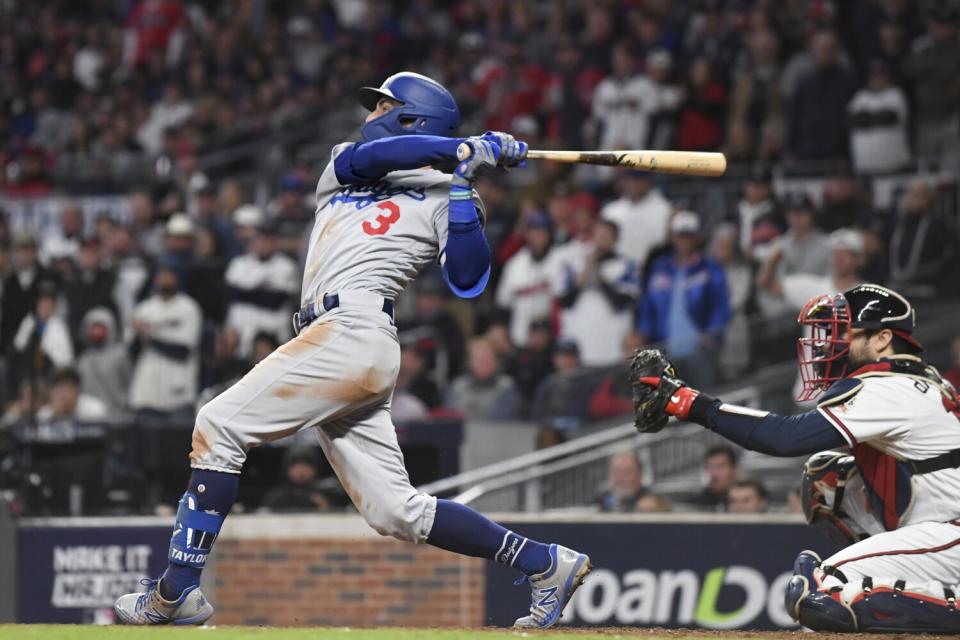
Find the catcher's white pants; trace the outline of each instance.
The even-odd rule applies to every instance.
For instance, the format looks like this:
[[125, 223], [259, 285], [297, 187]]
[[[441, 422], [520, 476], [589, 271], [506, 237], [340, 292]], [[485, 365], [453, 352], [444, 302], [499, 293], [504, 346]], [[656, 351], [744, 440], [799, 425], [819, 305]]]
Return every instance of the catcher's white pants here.
[[846, 579], [846, 583], [834, 575], [822, 575], [821, 590], [841, 586], [843, 601], [850, 602], [862, 592], [862, 580], [868, 577], [872, 579], [874, 586], [892, 587], [897, 581], [905, 581], [905, 591], [943, 599], [943, 586], [955, 589], [960, 580], [960, 521], [946, 523], [930, 522], [906, 526], [896, 530], [877, 534], [844, 549], [824, 560], [822, 564], [838, 569]]
[[265, 359], [237, 383], [202, 407], [197, 416], [190, 457], [191, 467], [240, 474], [248, 448], [314, 427], [325, 455], [357, 509], [377, 532], [408, 541], [424, 543], [433, 525], [437, 499], [417, 492], [410, 483], [391, 418], [390, 403], [399, 368], [400, 350], [395, 328], [389, 316], [382, 311], [382, 297], [371, 295], [341, 295], [341, 306], [327, 313]]

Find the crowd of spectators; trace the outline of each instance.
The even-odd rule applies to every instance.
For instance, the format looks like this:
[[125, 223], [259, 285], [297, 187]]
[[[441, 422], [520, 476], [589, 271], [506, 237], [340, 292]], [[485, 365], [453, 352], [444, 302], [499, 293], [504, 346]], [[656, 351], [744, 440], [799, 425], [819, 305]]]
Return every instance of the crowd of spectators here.
[[[960, 109], [960, 4], [895, 0], [508, 2], [417, 0], [406, 2], [103, 0], [34, 2], [0, 0], [0, 197], [57, 197], [57, 223], [38, 230], [22, 217], [0, 217], [0, 344], [5, 364], [5, 424], [54, 414], [129, 424], [191, 424], [196, 404], [233, 381], [291, 336], [290, 316], [298, 303], [303, 240], [313, 214], [312, 188], [327, 159], [281, 147], [283, 171], [265, 178], [252, 163], [204, 163], [205, 158], [255, 140], [304, 129], [312, 140], [338, 141], [352, 134], [363, 118], [354, 91], [405, 67], [433, 76], [454, 91], [464, 115], [463, 134], [498, 128], [546, 147], [722, 149], [730, 160], [730, 177], [714, 192], [703, 182], [696, 198], [646, 173], [539, 163], [486, 177], [476, 185], [486, 205], [494, 271], [485, 297], [468, 305], [452, 301], [436, 271], [424, 274], [398, 312], [403, 352], [393, 414], [400, 421], [454, 413], [482, 420], [532, 420], [544, 426], [544, 441], [558, 441], [585, 422], [631, 411], [623, 374], [624, 358], [642, 344], [664, 345], [691, 383], [707, 387], [741, 377], [756, 357], [752, 321], [792, 316], [808, 297], [868, 280], [888, 283], [913, 298], [955, 293], [956, 211], [946, 210], [942, 196], [956, 178]], [[872, 186], [877, 176], [914, 171], [917, 166], [938, 167], [937, 177], [912, 177], [880, 207]], [[776, 190], [774, 170], [813, 170], [812, 188]], [[121, 206], [102, 212], [82, 200], [88, 193], [122, 195]], [[149, 180], [129, 178], [133, 166], [151, 166]]]
[[[706, 450], [703, 459], [703, 489], [698, 493], [673, 501], [658, 493], [656, 481], [651, 484], [645, 476], [644, 465], [636, 450], [630, 450], [615, 454], [608, 459], [608, 477], [601, 491], [594, 497], [594, 505], [600, 512], [615, 513], [664, 513], [676, 511], [696, 511], [710, 513], [766, 513], [771, 507], [767, 488], [761, 481], [740, 474], [737, 455], [733, 448], [728, 445], [717, 445]], [[801, 513], [800, 505], [791, 492], [785, 505], [779, 505], [791, 513]]]
[[514, 132], [569, 148], [642, 148], [723, 149], [733, 161], [821, 161], [865, 175], [900, 170], [917, 157], [956, 163], [960, 42], [956, 39], [960, 10], [955, 0], [788, 0], [707, 0], [679, 3], [664, 0], [497, 2], [458, 0], [268, 2], [264, 0], [63, 0], [41, 3], [7, 0], [0, 7], [0, 192], [42, 195], [57, 187], [55, 176], [83, 168], [86, 191], [115, 187], [127, 166], [145, 158], [167, 157], [174, 175], [201, 156], [291, 128], [310, 126], [319, 132], [332, 113], [355, 110], [354, 89], [379, 83], [388, 71], [415, 67], [445, 82], [455, 93], [470, 125]]

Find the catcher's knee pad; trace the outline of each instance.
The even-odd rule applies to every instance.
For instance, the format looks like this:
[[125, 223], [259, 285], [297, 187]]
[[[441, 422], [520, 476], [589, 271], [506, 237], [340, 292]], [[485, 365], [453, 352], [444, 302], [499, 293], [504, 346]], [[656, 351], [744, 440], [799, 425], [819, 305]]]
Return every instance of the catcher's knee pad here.
[[791, 617], [805, 627], [819, 631], [848, 632], [857, 631], [857, 620], [853, 612], [839, 597], [836, 591], [828, 590], [821, 590], [821, 560], [814, 551], [803, 551], [798, 556], [794, 565], [794, 573], [787, 585], [785, 592], [785, 608]]

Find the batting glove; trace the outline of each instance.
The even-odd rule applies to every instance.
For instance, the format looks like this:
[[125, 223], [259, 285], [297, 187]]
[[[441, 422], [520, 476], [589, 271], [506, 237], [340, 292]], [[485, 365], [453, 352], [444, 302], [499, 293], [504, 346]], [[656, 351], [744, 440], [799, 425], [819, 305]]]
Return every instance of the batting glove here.
[[471, 148], [471, 154], [467, 159], [459, 163], [455, 169], [451, 184], [451, 188], [470, 189], [479, 174], [496, 167], [502, 152], [500, 145], [494, 140], [482, 137], [469, 137], [464, 142]]
[[500, 165], [504, 167], [525, 166], [525, 159], [528, 147], [527, 143], [521, 141], [517, 141], [511, 134], [497, 131], [488, 131], [483, 134], [482, 138], [496, 142], [501, 147], [502, 151], [500, 159]]

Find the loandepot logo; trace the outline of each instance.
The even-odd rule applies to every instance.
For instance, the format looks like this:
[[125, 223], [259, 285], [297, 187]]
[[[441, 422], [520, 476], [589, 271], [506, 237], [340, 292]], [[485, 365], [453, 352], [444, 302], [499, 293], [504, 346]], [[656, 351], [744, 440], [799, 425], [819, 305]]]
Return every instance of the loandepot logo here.
[[[608, 569], [594, 570], [576, 593], [563, 618], [564, 622], [580, 621], [589, 624], [642, 624], [698, 626], [718, 630], [751, 627], [764, 612], [775, 626], [790, 628], [798, 626], [784, 610], [783, 594], [792, 572], [783, 573], [768, 585], [766, 578], [754, 568], [738, 565], [711, 569], [703, 578], [691, 570], [654, 572], [647, 570], [633, 570], [620, 575]], [[718, 602], [722, 592], [729, 601], [742, 603], [736, 610], [718, 611]]]

